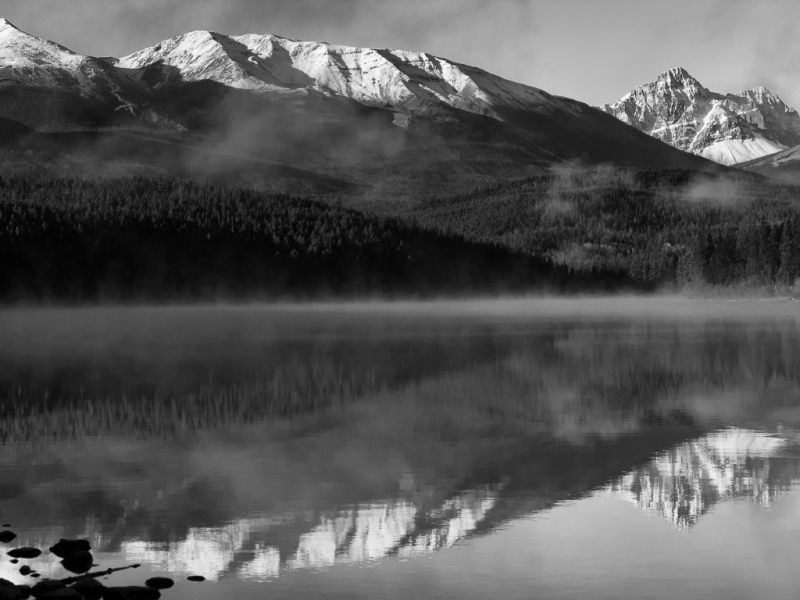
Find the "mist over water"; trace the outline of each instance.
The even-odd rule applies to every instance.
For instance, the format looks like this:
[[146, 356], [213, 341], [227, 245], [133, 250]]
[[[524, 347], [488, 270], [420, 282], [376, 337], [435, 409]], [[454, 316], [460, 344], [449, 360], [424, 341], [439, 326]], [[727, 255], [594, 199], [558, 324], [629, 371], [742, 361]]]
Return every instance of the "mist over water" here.
[[[142, 570], [114, 574], [114, 584], [139, 583], [149, 574], [167, 574], [179, 581], [170, 598], [245, 598], [268, 591], [271, 596], [409, 597], [434, 591], [442, 597], [672, 597], [675, 588], [663, 584], [680, 576], [681, 595], [703, 589], [709, 597], [728, 597], [739, 588], [766, 598], [782, 598], [800, 582], [785, 565], [800, 557], [787, 523], [799, 522], [800, 339], [797, 303], [696, 301], [632, 298], [467, 300], [454, 302], [8, 310], [0, 312], [0, 519], [13, 523], [21, 545], [49, 546], [60, 537], [88, 537], [102, 567], [142, 563]], [[60, 564], [42, 557], [35, 567], [45, 576], [66, 577]], [[20, 583], [27, 579], [3, 559], [0, 576]], [[779, 557], [765, 570], [753, 569], [763, 548]], [[179, 583], [189, 573], [209, 578], [202, 587]]]

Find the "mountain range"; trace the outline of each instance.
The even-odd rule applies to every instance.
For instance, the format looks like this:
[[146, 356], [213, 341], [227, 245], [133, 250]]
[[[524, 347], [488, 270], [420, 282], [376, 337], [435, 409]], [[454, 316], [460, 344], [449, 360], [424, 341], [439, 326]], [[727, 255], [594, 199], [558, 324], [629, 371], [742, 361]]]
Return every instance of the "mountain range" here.
[[722, 164], [731, 165], [742, 163], [780, 152], [800, 144], [800, 115], [767, 89], [759, 87], [732, 94], [722, 94], [710, 91], [684, 69], [675, 68], [662, 73], [655, 81], [636, 88], [615, 102], [603, 105], [601, 109], [639, 130], [682, 150], [705, 157]]
[[584, 103], [498, 77], [483, 70], [424, 53], [342, 46], [321, 42], [303, 42], [271, 35], [230, 36], [202, 30], [184, 34], [121, 58], [99, 58], [78, 54], [53, 42], [24, 33], [6, 20], [0, 20], [0, 119], [4, 139], [22, 140], [27, 147], [69, 149], [179, 173], [240, 177], [243, 172], [266, 181], [286, 180], [289, 188], [301, 180], [307, 193], [410, 192], [471, 189], [487, 181], [538, 174], [550, 165], [570, 160], [588, 164], [607, 163], [638, 167], [676, 167], [712, 171], [719, 168], [703, 158], [677, 150]]

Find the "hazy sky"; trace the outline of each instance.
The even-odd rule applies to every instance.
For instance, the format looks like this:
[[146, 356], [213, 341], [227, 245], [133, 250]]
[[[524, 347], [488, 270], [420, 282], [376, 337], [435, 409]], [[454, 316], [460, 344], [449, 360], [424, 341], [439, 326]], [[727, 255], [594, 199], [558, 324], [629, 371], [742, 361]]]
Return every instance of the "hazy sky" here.
[[800, 110], [800, 2], [792, 0], [21, 0], [4, 1], [1, 13], [21, 29], [58, 42], [80, 53], [122, 56], [169, 37], [195, 29], [208, 29], [229, 34], [273, 33], [287, 37], [351, 45], [425, 51], [479, 67], [517, 81], [594, 104], [611, 101], [673, 66], [682, 66], [707, 87], [723, 93], [764, 85]]

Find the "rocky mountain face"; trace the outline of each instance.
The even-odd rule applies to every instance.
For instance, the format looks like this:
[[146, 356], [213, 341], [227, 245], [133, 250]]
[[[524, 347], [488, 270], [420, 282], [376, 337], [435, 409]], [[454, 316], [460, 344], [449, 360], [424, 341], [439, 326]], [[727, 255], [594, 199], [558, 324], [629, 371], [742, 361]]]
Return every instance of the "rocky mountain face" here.
[[726, 165], [737, 164], [778, 152], [800, 143], [800, 115], [763, 86], [733, 94], [722, 94], [710, 91], [682, 68], [674, 68], [660, 75], [655, 81], [636, 88], [616, 102], [602, 106], [602, 110], [641, 131], [684, 151], [699, 155]]
[[[287, 166], [293, 168], [289, 185], [272, 189], [307, 194], [324, 188], [324, 194], [374, 191], [406, 195], [472, 189], [493, 180], [534, 175], [563, 160], [643, 167], [672, 167], [715, 170], [713, 163], [678, 151], [585, 104], [496, 76], [483, 70], [424, 53], [342, 46], [321, 42], [296, 41], [269, 34], [232, 36], [206, 31], [189, 32], [121, 58], [98, 58], [81, 55], [54, 43], [26, 34], [4, 19], [0, 23], [0, 134], [0, 139], [27, 132], [95, 132], [105, 137], [97, 156], [193, 176], [235, 173], [236, 181], [273, 186]], [[60, 149], [75, 136], [26, 136], [27, 147]], [[95, 138], [79, 140], [82, 153], [98, 148]]]

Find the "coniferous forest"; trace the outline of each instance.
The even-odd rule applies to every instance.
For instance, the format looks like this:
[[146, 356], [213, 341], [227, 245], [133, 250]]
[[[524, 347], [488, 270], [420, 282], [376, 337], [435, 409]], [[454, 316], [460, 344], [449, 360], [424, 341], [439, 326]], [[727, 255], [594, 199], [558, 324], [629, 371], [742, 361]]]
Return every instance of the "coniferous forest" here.
[[564, 170], [524, 181], [486, 187], [473, 193], [419, 203], [402, 211], [422, 226], [462, 234], [468, 239], [498, 243], [513, 251], [546, 258], [577, 271], [611, 269], [623, 273], [640, 284], [651, 284], [662, 290], [777, 293], [800, 292], [800, 188], [748, 175], [712, 175], [677, 169], [621, 169], [597, 168]]
[[594, 168], [555, 170], [543, 176], [484, 187], [469, 194], [393, 203], [375, 201], [364, 210], [350, 208], [344, 200], [302, 198], [155, 174], [105, 178], [10, 172], [0, 176], [0, 299], [5, 303], [32, 301], [47, 302], [299, 299], [372, 297], [389, 298], [463, 294], [687, 291], [795, 295], [800, 277], [800, 195], [797, 188], [749, 176], [699, 174], [689, 170]]
[[37, 178], [26, 175], [0, 178], [0, 296], [5, 301], [65, 301], [69, 302], [216, 299], [286, 299], [340, 297], [422, 297], [437, 294], [518, 292], [530, 290], [561, 292], [642, 288], [626, 276], [608, 269], [576, 275], [544, 258], [513, 251], [496, 244], [467, 241], [462, 236], [429, 231], [398, 219], [372, 216], [334, 204], [234, 188], [224, 188], [168, 177], [140, 177], [94, 181], [48, 176]]

